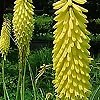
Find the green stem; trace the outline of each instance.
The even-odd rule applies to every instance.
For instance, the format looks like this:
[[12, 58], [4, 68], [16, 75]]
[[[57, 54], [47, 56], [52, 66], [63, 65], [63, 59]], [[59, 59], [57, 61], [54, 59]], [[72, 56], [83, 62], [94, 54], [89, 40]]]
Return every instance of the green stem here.
[[24, 56], [21, 61], [20, 59], [19, 66], [19, 75], [17, 89], [16, 100], [26, 100], [24, 99], [25, 95], [25, 81], [26, 67], [26, 60]]
[[22, 63], [21, 64], [21, 91], [20, 89], [21, 96], [21, 100], [26, 100], [24, 99], [25, 95], [25, 80], [26, 68], [26, 59], [23, 59]]
[[21, 77], [20, 68], [19, 70], [19, 74], [17, 87], [16, 100], [20, 100], [20, 87], [21, 81]]
[[23, 87], [22, 76], [21, 77], [21, 87], [20, 91], [21, 95], [21, 100], [23, 100]]
[[27, 59], [27, 61], [30, 73], [31, 80], [33, 89], [34, 95], [34, 100], [37, 100], [36, 89], [36, 85], [35, 87], [33, 76], [31, 67], [28, 61]]
[[25, 65], [22, 67], [24, 67], [24, 71], [23, 80], [23, 100], [24, 100], [25, 94], [25, 80], [26, 68], [26, 62], [25, 60]]
[[4, 72], [5, 60], [3, 60], [2, 72], [3, 84], [4, 97], [5, 100], [6, 100], [6, 94], [5, 85], [5, 81]]
[[21, 77], [21, 81], [20, 79], [21, 82], [21, 86], [20, 90], [21, 100], [23, 100], [23, 67], [22, 63], [20, 63], [21, 69], [21, 73], [20, 71]]
[[[2, 72], [3, 84], [4, 95], [4, 99], [6, 100], [7, 99], [10, 100], [7, 90], [5, 82], [4, 69], [5, 67], [6, 55], [3, 55], [3, 61]], [[6, 97], [7, 97], [8, 98], [6, 98]]]

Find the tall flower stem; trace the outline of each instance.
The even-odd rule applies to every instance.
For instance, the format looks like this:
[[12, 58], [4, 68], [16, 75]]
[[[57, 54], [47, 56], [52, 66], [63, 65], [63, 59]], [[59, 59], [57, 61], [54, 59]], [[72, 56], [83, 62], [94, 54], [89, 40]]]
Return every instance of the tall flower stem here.
[[19, 63], [19, 74], [17, 87], [16, 100], [22, 99], [20, 100], [26, 100], [24, 99], [25, 93], [25, 81], [26, 67], [26, 62], [25, 64]]
[[19, 100], [20, 98], [20, 84], [21, 80], [20, 82], [21, 76], [20, 72], [19, 70], [19, 74], [17, 87], [16, 100]]
[[[25, 81], [26, 65], [26, 59], [28, 56], [30, 52], [30, 41], [33, 33], [34, 25], [33, 26], [34, 22], [34, 17], [33, 19], [34, 11], [34, 6], [31, 4], [33, 3], [32, 0], [17, 0], [13, 3], [15, 4], [14, 9], [14, 13], [13, 20], [12, 20], [14, 32], [16, 39], [16, 43], [18, 47], [19, 51], [19, 61], [20, 59], [19, 63], [20, 62], [19, 66], [20, 64], [19, 69], [20, 69], [19, 72], [20, 70], [19, 74], [19, 78], [18, 82], [19, 81], [17, 90], [17, 98], [18, 98], [18, 94], [19, 96], [20, 95], [20, 97], [21, 100], [24, 100], [25, 90]], [[20, 92], [21, 93], [19, 94], [19, 90]], [[20, 8], [22, 9], [19, 9]], [[16, 99], [17, 100], [19, 99]]]
[[22, 83], [23, 81], [22, 85], [23, 89], [22, 87], [23, 91], [22, 89], [23, 93], [23, 100], [26, 100], [24, 99], [25, 95], [25, 81], [26, 69], [26, 60], [25, 58], [25, 63], [23, 67], [23, 78]]
[[23, 98], [23, 71], [21, 67], [21, 84], [20, 88], [21, 86], [20, 90], [21, 100], [23, 100], [24, 96]]
[[10, 100], [9, 97], [6, 87], [5, 80], [4, 69], [5, 67], [6, 55], [2, 56], [4, 57], [2, 67], [2, 75], [3, 85], [4, 97], [5, 100]]
[[3, 85], [4, 97], [5, 100], [7, 100], [6, 97], [6, 91], [5, 88], [6, 90], [5, 85], [5, 81], [4, 72], [5, 60], [3, 60], [2, 73]]
[[4, 18], [4, 21], [2, 27], [0, 39], [0, 53], [1, 53], [3, 58], [2, 71], [3, 87], [4, 93], [4, 98], [5, 100], [9, 100], [9, 96], [7, 91], [5, 81], [4, 70], [5, 66], [6, 56], [7, 56], [10, 44], [10, 34], [11, 30], [10, 23], [11, 23], [9, 19], [8, 18]]

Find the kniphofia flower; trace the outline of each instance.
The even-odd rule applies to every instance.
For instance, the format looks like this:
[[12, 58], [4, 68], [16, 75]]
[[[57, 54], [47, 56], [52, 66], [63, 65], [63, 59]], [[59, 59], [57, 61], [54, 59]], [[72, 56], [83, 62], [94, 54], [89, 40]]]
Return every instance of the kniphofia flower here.
[[85, 0], [60, 0], [53, 4], [54, 8], [55, 10], [56, 8], [56, 13], [55, 11], [56, 17], [53, 19], [58, 22], [54, 25], [55, 32], [54, 30], [54, 37], [55, 39], [53, 43], [54, 43], [53, 56], [53, 68], [55, 71], [55, 78], [53, 81], [55, 89], [56, 93], [57, 91], [57, 96], [62, 100], [88, 100], [88, 97], [90, 93], [90, 85], [89, 81], [90, 77], [89, 74], [90, 70], [89, 65], [91, 61], [90, 62], [89, 56], [90, 54], [88, 50], [90, 47], [89, 42], [90, 40], [88, 36], [86, 36], [90, 34], [90, 32], [86, 30], [87, 25], [85, 24], [89, 22], [86, 20], [87, 16], [82, 12], [88, 12], [86, 9], [78, 5], [79, 4], [83, 4], [87, 1]]
[[8, 18], [4, 18], [4, 20], [1, 31], [0, 42], [0, 51], [2, 54], [3, 55], [7, 55], [8, 53], [9, 48], [10, 44], [10, 37], [11, 27], [11, 23], [9, 19]]
[[33, 26], [34, 22], [34, 18], [33, 17], [34, 13], [34, 9], [33, 11], [34, 7], [32, 3], [32, 0], [17, 0], [13, 3], [15, 4], [14, 9], [14, 15], [12, 23], [13, 22], [14, 35], [15, 34], [17, 44], [19, 51], [20, 62], [21, 61], [23, 61], [21, 60], [25, 58], [29, 55], [30, 49], [29, 49], [30, 47], [30, 43], [29, 45], [32, 36], [34, 25]]

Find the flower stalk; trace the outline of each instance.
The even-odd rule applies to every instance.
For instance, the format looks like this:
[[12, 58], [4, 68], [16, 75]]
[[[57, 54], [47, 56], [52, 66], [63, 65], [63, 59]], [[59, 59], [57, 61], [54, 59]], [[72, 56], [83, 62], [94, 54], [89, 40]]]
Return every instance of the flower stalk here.
[[3, 84], [4, 96], [4, 100], [8, 100], [6, 98], [6, 87], [5, 89], [6, 85], [5, 87], [5, 81], [4, 70], [5, 60], [3, 60], [3, 62], [2, 66], [3, 64], [2, 69], [2, 74]]
[[53, 68], [55, 71], [55, 78], [53, 81], [56, 93], [57, 93], [58, 98], [59, 98], [62, 100], [88, 100], [88, 97], [90, 93], [90, 85], [89, 81], [90, 77], [89, 74], [90, 70], [89, 65], [91, 61], [91, 60], [89, 57], [90, 54], [88, 50], [90, 47], [89, 43], [90, 39], [88, 36], [91, 33], [86, 29], [87, 27], [86, 23], [87, 25], [88, 21], [86, 20], [87, 16], [82, 12], [88, 12], [88, 10], [78, 5], [78, 4], [82, 4], [86, 3], [86, 0], [60, 0], [53, 4], [55, 11], [56, 9], [55, 15], [57, 16], [53, 19], [58, 23], [55, 24], [53, 28], [55, 29], [54, 33], [54, 37], [55, 39], [53, 43], [54, 43], [53, 56]]
[[31, 4], [33, 3], [32, 0], [17, 0], [13, 3], [15, 4], [14, 9], [14, 15], [12, 23], [13, 21], [13, 27], [16, 40], [17, 46], [19, 50], [19, 75], [18, 84], [17, 91], [16, 100], [19, 100], [19, 96], [21, 100], [25, 100], [24, 97], [25, 91], [24, 93], [25, 89], [25, 81], [26, 65], [26, 61], [30, 52], [30, 41], [32, 36], [34, 25], [33, 26], [34, 22], [34, 17], [33, 19], [34, 11], [34, 6]]
[[11, 26], [10, 28], [11, 23], [9, 19], [8, 18], [4, 18], [4, 21], [2, 27], [0, 39], [0, 53], [1, 53], [3, 58], [2, 69], [2, 74], [3, 86], [4, 96], [4, 100], [10, 100], [9, 97], [6, 87], [5, 80], [4, 70], [5, 66], [6, 57], [8, 53], [10, 44], [10, 38]]

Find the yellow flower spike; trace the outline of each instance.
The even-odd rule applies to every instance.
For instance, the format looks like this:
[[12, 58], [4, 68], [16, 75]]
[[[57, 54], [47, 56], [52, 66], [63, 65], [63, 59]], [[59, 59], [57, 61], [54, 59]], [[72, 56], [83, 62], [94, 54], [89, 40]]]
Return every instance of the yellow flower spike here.
[[30, 46], [30, 45], [29, 43], [31, 39], [34, 26], [33, 23], [34, 25], [34, 19], [33, 17], [34, 13], [34, 9], [33, 11], [34, 7], [32, 3], [32, 0], [17, 0], [13, 3], [15, 4], [14, 9], [14, 15], [12, 23], [13, 22], [14, 35], [15, 34], [17, 44], [19, 51], [20, 62], [23, 58], [24, 60], [23, 56], [23, 54], [25, 58], [26, 57], [29, 55], [30, 49], [29, 50]]
[[53, 4], [54, 8], [54, 9], [58, 10], [55, 12], [56, 16], [54, 19], [54, 20], [58, 22], [55, 24], [53, 28], [55, 29], [54, 33], [54, 37], [55, 39], [53, 43], [54, 44], [53, 53], [53, 70], [55, 70], [55, 78], [53, 81], [54, 86], [57, 93], [58, 98], [60, 98], [60, 100], [88, 100], [88, 97], [90, 93], [90, 85], [89, 81], [90, 77], [89, 74], [90, 70], [89, 65], [91, 61], [91, 59], [89, 56], [90, 54], [88, 50], [90, 47], [90, 45], [88, 44], [90, 40], [88, 36], [86, 36], [90, 34], [90, 32], [86, 30], [87, 25], [85, 24], [89, 22], [86, 20], [87, 16], [81, 12], [88, 12], [87, 9], [84, 8], [78, 5], [79, 4], [83, 4], [87, 1], [85, 0], [60, 0]]
[[3, 56], [8, 54], [8, 52], [10, 44], [10, 37], [11, 27], [11, 23], [9, 19], [8, 18], [4, 18], [4, 21], [2, 27], [0, 39], [0, 51]]

